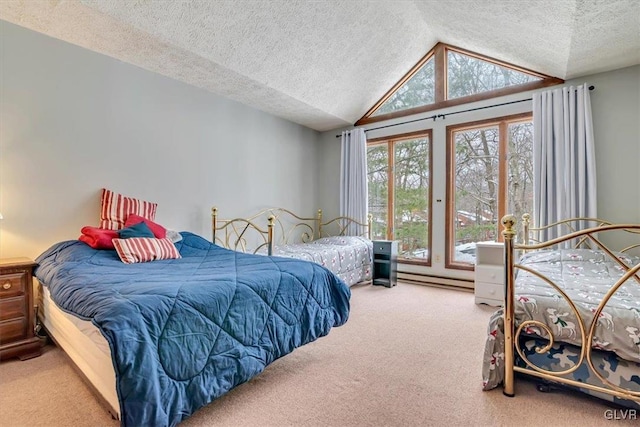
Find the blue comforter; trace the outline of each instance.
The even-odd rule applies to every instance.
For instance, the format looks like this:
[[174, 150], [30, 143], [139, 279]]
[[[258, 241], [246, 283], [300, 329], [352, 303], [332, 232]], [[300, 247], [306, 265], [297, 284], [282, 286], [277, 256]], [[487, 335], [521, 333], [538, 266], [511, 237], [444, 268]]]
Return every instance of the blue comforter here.
[[175, 425], [209, 402], [258, 374], [274, 360], [328, 333], [332, 327], [344, 324], [348, 319], [350, 291], [344, 283], [328, 270], [314, 263], [292, 259], [245, 254], [221, 248], [194, 234], [184, 232], [182, 241], [175, 244], [183, 258], [129, 265], [121, 262], [115, 251], [93, 249], [78, 240], [57, 243], [37, 258], [36, 277], [50, 289], [51, 296], [59, 307], [96, 325], [110, 344], [120, 405], [122, 424], [126, 426], [154, 426]]

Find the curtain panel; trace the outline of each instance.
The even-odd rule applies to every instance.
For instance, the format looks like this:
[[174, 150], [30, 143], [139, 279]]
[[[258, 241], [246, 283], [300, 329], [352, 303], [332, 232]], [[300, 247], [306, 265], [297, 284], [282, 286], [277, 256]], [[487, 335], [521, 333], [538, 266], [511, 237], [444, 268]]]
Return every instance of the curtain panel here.
[[[341, 166], [340, 171], [341, 175], [340, 180], [341, 184], [340, 191], [340, 215], [351, 217], [362, 222], [366, 222], [368, 203], [367, 159], [366, 136], [364, 130], [360, 128], [342, 132], [341, 141]], [[359, 225], [351, 224], [347, 231], [349, 235], [362, 235], [364, 232]]]
[[[548, 225], [564, 219], [582, 217], [597, 217], [596, 168], [594, 140], [590, 96], [587, 83], [576, 87], [570, 86], [537, 93], [532, 96], [533, 106], [534, 143], [533, 149], [534, 183], [533, 217], [535, 226]], [[550, 230], [540, 235], [538, 239], [547, 240], [561, 235], [561, 230]]]

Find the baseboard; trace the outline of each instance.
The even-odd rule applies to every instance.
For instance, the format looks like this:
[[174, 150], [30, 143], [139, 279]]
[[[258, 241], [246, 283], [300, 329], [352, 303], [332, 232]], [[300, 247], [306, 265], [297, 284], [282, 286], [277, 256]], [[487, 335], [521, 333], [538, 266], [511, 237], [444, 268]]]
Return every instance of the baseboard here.
[[433, 286], [448, 288], [453, 288], [464, 291], [473, 292], [474, 288], [474, 281], [472, 280], [458, 279], [447, 277], [438, 276], [404, 272], [398, 272], [398, 280], [405, 282]]

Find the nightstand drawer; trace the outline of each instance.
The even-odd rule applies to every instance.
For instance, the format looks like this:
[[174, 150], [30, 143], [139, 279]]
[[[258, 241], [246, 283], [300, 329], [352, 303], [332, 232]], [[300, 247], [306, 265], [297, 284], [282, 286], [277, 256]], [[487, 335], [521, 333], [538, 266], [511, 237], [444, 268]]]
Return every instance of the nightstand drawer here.
[[0, 344], [2, 344], [23, 338], [27, 337], [27, 327], [28, 321], [26, 317], [22, 317], [16, 319], [0, 322]]
[[373, 242], [374, 248], [373, 247], [374, 253], [382, 255], [387, 255], [391, 256], [392, 254], [392, 247], [393, 241], [375, 241]]
[[476, 265], [475, 270], [475, 280], [478, 282], [485, 282], [501, 284], [504, 282], [504, 269], [502, 266], [484, 265]]
[[26, 306], [24, 297], [18, 297], [4, 300], [0, 300], [0, 321], [21, 317], [26, 317]]
[[489, 283], [483, 282], [475, 282], [475, 296], [481, 298], [491, 299], [498, 300], [503, 300], [504, 296], [504, 286], [500, 284]]
[[19, 273], [7, 274], [3, 274], [0, 278], [0, 299], [8, 298], [10, 297], [22, 295], [25, 293], [25, 286], [24, 288], [26, 274], [23, 272], [17, 272]]

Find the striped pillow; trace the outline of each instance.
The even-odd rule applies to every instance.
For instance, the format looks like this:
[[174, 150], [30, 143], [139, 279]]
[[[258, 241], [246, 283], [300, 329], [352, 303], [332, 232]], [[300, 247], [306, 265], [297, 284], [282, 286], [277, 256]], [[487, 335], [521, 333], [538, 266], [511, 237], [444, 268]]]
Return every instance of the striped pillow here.
[[179, 259], [181, 256], [174, 244], [167, 238], [160, 239], [154, 238], [136, 237], [125, 239], [114, 238], [112, 241], [117, 252], [122, 262], [129, 264], [169, 259]]
[[101, 199], [101, 216], [100, 229], [119, 230], [123, 228], [127, 217], [131, 214], [135, 214], [154, 221], [158, 203], [154, 203], [128, 197], [122, 195], [103, 188]]

